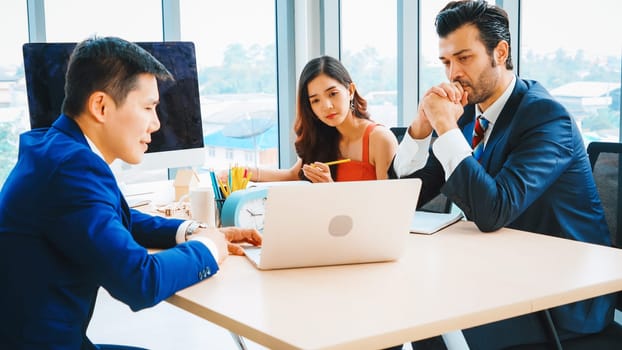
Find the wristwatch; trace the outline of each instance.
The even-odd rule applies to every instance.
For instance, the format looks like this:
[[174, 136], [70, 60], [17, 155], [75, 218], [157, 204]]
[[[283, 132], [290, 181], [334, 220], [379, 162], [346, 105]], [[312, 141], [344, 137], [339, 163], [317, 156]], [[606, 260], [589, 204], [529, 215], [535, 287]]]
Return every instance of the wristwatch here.
[[187, 227], [185, 231], [185, 240], [188, 241], [191, 235], [195, 233], [197, 229], [201, 228], [205, 228], [207, 227], [205, 224], [194, 221], [187, 226]]

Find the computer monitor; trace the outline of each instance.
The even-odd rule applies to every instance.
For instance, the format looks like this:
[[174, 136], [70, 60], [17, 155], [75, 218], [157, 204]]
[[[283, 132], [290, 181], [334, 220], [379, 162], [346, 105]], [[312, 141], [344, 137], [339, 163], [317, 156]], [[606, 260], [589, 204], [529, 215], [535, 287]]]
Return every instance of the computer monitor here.
[[[190, 42], [140, 42], [136, 43], [149, 52], [171, 72], [176, 81], [158, 82], [160, 101], [157, 112], [161, 125], [160, 129], [152, 135], [152, 141], [140, 165], [132, 165], [122, 163], [113, 170], [144, 170], [199, 166], [203, 164], [205, 155], [196, 61], [194, 44]], [[77, 43], [28, 43], [23, 45], [24, 64], [31, 128], [49, 127], [59, 115], [64, 97], [65, 74], [70, 54]]]

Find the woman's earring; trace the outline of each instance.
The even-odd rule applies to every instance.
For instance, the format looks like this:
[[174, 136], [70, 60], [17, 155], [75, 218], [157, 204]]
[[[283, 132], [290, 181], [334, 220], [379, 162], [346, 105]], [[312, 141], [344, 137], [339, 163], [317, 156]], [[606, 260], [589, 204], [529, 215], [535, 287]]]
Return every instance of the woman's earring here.
[[352, 98], [350, 101], [350, 107], [351, 111], [355, 112], [353, 111], [355, 111], [354, 102]]

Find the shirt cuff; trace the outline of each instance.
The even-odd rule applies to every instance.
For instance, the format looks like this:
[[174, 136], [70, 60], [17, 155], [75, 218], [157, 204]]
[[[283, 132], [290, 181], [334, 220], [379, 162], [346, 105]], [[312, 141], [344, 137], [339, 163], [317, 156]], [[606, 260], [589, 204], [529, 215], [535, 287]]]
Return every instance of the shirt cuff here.
[[440, 136], [436, 139], [432, 147], [434, 154], [441, 164], [445, 173], [445, 180], [447, 180], [460, 163], [467, 157], [472, 156], [472, 151], [460, 129], [454, 128]]
[[186, 242], [186, 239], [185, 234], [188, 227], [193, 221], [192, 220], [188, 220], [183, 222], [179, 225], [179, 226], [176, 233], [175, 239], [177, 244], [180, 244]]
[[219, 256], [216, 244], [210, 239], [206, 237], [193, 235], [189, 240], [190, 241], [197, 241], [203, 243], [207, 248], [208, 249], [215, 260], [217, 263], [219, 260]]
[[[217, 247], [215, 243], [210, 239], [204, 236], [200, 236], [192, 235], [189, 241], [195, 240], [200, 242], [204, 244], [218, 263], [219, 260], [219, 256]], [[180, 244], [186, 242], [186, 238], [185, 234], [188, 227], [194, 220], [188, 220], [181, 223], [178, 228], [176, 234], [176, 240], [177, 244]]]
[[424, 167], [427, 161], [428, 155], [428, 151], [432, 136], [431, 134], [423, 139], [416, 139], [412, 138], [407, 130], [398, 148], [393, 165], [396, 175], [400, 177], [408, 175]]

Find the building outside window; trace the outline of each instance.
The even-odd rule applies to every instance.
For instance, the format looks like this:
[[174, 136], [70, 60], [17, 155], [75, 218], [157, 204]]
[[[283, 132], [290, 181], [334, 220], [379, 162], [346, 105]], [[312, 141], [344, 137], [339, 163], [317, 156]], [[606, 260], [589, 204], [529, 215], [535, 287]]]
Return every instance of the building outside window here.
[[420, 9], [420, 42], [419, 59], [420, 63], [419, 78], [419, 98], [421, 98], [429, 88], [447, 80], [445, 73], [444, 68], [439, 59], [439, 51], [438, 47], [439, 39], [436, 33], [434, 22], [437, 14], [448, 2], [444, 0], [428, 0], [421, 2]]
[[251, 151], [246, 151], [245, 154], [245, 160], [247, 164], [253, 164], [255, 160], [255, 153]]
[[28, 33], [27, 10], [25, 1], [11, 1], [3, 3], [0, 13], [0, 44], [2, 51], [0, 58], [0, 187], [17, 161], [18, 139], [20, 133], [29, 129], [29, 121], [26, 90], [23, 65], [22, 45], [28, 41]]
[[107, 1], [105, 7], [99, 2], [91, 0], [76, 1], [72, 0], [45, 0], [46, 42], [79, 42], [93, 35], [102, 36], [117, 36], [130, 41], [162, 41], [163, 36], [161, 0], [136, 0], [132, 1], [120, 0], [113, 0]]
[[[194, 42], [196, 47], [205, 145], [219, 149], [232, 148], [226, 152], [218, 152], [205, 163], [211, 168], [222, 169], [229, 167], [232, 161], [242, 166], [278, 167], [278, 132], [276, 86], [276, 63], [275, 0], [242, 0], [220, 1], [187, 0], [180, 2], [181, 40]], [[245, 156], [248, 151], [256, 155], [252, 158]], [[221, 153], [225, 158], [216, 156]]]
[[341, 0], [341, 35], [342, 41], [341, 60], [356, 84], [359, 92], [368, 102], [368, 110], [373, 120], [388, 127], [397, 126], [397, 0]]
[[[559, 0], [540, 1], [532, 0], [522, 0], [521, 5], [521, 21], [520, 74], [522, 78], [538, 80], [565, 106], [574, 117], [581, 130], [586, 145], [593, 140], [620, 142], [620, 97], [622, 40], [619, 39], [622, 32], [622, 22], [619, 18], [619, 2], [615, 0], [594, 0], [589, 3], [589, 10], [586, 11], [585, 3]], [[550, 13], [563, 13], [559, 16], [551, 16]]]

